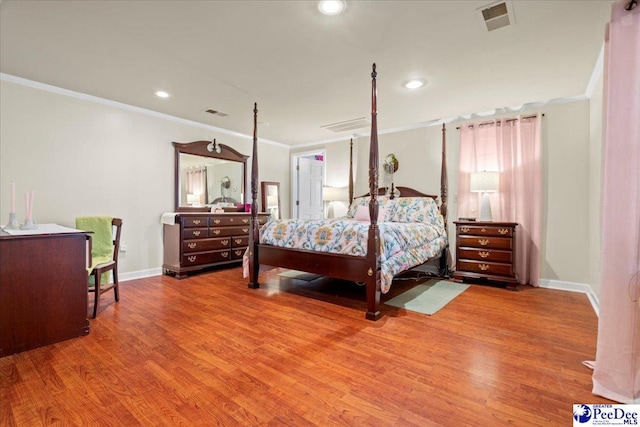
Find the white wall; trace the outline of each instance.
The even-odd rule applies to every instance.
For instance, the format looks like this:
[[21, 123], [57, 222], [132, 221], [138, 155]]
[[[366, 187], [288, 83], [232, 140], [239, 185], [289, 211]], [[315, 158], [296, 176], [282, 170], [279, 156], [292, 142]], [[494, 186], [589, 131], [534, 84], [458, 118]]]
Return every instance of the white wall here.
[[[600, 231], [594, 228], [598, 222], [593, 214], [595, 199], [599, 200], [599, 189], [592, 188], [599, 179], [600, 150], [592, 135], [599, 133], [589, 127], [591, 122], [600, 120], [598, 110], [590, 108], [590, 104], [597, 103], [586, 100], [546, 106], [536, 110], [522, 111], [523, 116], [541, 111], [546, 115], [542, 120], [542, 138], [544, 186], [546, 196], [543, 208], [543, 237], [541, 278], [558, 286], [577, 284], [589, 285], [593, 283], [592, 270], [599, 254], [593, 252], [594, 238]], [[399, 168], [394, 177], [396, 185], [412, 187], [429, 194], [440, 195], [441, 125], [379, 135], [379, 153], [381, 159], [389, 153], [394, 153], [399, 161]], [[459, 152], [459, 133], [456, 129], [462, 122], [447, 123], [447, 157], [448, 179], [449, 233], [453, 252], [455, 248], [455, 229], [451, 223], [457, 216], [457, 191]], [[355, 139], [358, 150], [354, 160], [357, 166], [355, 194], [363, 194], [369, 191], [368, 172], [369, 136]], [[332, 168], [342, 177], [348, 172]], [[327, 180], [336, 179], [328, 174]], [[348, 165], [348, 158], [342, 161]]]
[[[18, 220], [24, 220], [23, 192], [31, 188], [35, 190], [34, 217], [37, 222], [74, 226], [75, 217], [86, 215], [109, 215], [123, 218], [122, 240], [127, 243], [128, 251], [121, 255], [120, 271], [123, 278], [159, 273], [162, 262], [162, 240], [160, 214], [174, 211], [174, 151], [171, 141], [188, 142], [214, 138], [249, 156], [252, 152], [252, 139], [224, 134], [206, 126], [193, 125], [30, 87], [2, 80], [0, 84], [0, 220], [4, 225], [8, 221], [10, 181], [16, 182]], [[282, 159], [288, 159], [289, 148], [282, 145], [259, 143], [260, 180], [281, 182], [283, 211], [289, 211], [289, 166]], [[252, 120], [250, 104], [247, 117]], [[248, 168], [250, 175], [251, 163], [249, 158]]]

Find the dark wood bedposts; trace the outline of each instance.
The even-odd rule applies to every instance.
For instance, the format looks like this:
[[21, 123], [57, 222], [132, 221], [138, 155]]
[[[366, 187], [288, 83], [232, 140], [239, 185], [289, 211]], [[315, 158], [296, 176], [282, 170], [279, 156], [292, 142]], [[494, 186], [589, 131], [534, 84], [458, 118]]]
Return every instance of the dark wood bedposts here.
[[352, 204], [354, 195], [354, 190], [353, 167], [353, 138], [351, 138], [350, 140], [350, 144], [349, 167], [349, 184], [348, 188], [349, 206]]
[[368, 232], [367, 256], [368, 260], [367, 264], [371, 266], [367, 272], [366, 290], [367, 306], [366, 318], [370, 320], [377, 320], [380, 316], [379, 306], [381, 277], [380, 276], [379, 231], [377, 222], [378, 218], [378, 164], [379, 160], [378, 147], [377, 114], [376, 64], [374, 63], [372, 67], [371, 118], [371, 126], [369, 160], [369, 192], [370, 196], [369, 209], [371, 223]]
[[[444, 222], [445, 232], [448, 230], [447, 217], [447, 190], [448, 186], [446, 160], [446, 127], [443, 122], [442, 129], [442, 148], [441, 171], [441, 200], [440, 211], [443, 217]], [[441, 277], [449, 277], [448, 255], [449, 245], [448, 243], [440, 258], [439, 273]]]
[[257, 128], [257, 103], [254, 103], [254, 119], [253, 142], [252, 160], [251, 181], [251, 211], [248, 253], [249, 259], [249, 288], [259, 288], [258, 277], [259, 270], [258, 255], [259, 231], [258, 212], [258, 204], [257, 200], [258, 194], [258, 151]]

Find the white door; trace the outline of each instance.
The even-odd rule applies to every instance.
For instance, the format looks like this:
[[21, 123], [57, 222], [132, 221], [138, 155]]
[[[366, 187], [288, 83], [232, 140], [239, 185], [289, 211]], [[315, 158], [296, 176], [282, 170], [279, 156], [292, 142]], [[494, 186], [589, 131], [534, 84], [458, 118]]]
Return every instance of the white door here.
[[298, 158], [297, 173], [298, 177], [297, 218], [304, 219], [319, 219], [323, 218], [324, 207], [322, 197], [322, 192], [324, 169], [324, 161], [301, 157]]

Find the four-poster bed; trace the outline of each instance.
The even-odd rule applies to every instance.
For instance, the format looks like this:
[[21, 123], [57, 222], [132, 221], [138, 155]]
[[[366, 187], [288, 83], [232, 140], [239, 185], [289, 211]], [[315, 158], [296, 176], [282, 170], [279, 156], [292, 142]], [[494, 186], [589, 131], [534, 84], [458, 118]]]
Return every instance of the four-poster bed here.
[[[257, 219], [258, 209], [257, 104], [254, 105], [254, 126], [251, 185], [252, 196], [250, 241], [248, 249], [249, 273], [249, 288], [259, 288], [258, 277], [260, 264], [288, 268], [361, 283], [366, 286], [367, 319], [376, 320], [380, 317], [379, 305], [381, 293], [386, 293], [395, 275], [436, 257], [440, 257], [440, 275], [448, 274], [446, 220], [447, 200], [446, 159], [446, 141], [444, 124], [442, 132], [441, 202], [439, 209], [435, 202], [436, 196], [428, 195], [406, 187], [398, 187], [401, 197], [378, 196], [384, 189], [378, 188], [378, 153], [376, 67], [373, 63], [371, 102], [372, 108], [369, 159], [369, 193], [353, 202], [348, 216], [354, 219], [269, 221], [262, 229]], [[350, 164], [349, 196], [351, 200], [353, 193], [352, 164]], [[305, 240], [303, 235], [314, 236], [315, 240]], [[361, 220], [364, 213], [367, 220]]]

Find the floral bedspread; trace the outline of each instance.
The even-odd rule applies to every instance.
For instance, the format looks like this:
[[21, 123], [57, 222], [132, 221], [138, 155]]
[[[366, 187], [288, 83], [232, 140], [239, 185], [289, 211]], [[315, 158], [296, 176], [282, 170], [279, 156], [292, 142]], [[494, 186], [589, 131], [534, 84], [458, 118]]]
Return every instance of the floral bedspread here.
[[[367, 252], [367, 239], [370, 222], [357, 220], [346, 218], [314, 220], [290, 219], [269, 221], [260, 229], [260, 243], [281, 247], [358, 256], [365, 256]], [[381, 292], [386, 293], [390, 288], [394, 276], [399, 273], [422, 263], [428, 259], [438, 255], [447, 244], [447, 238], [441, 221], [434, 224], [419, 222], [382, 222], [378, 224], [380, 232], [381, 276]]]

